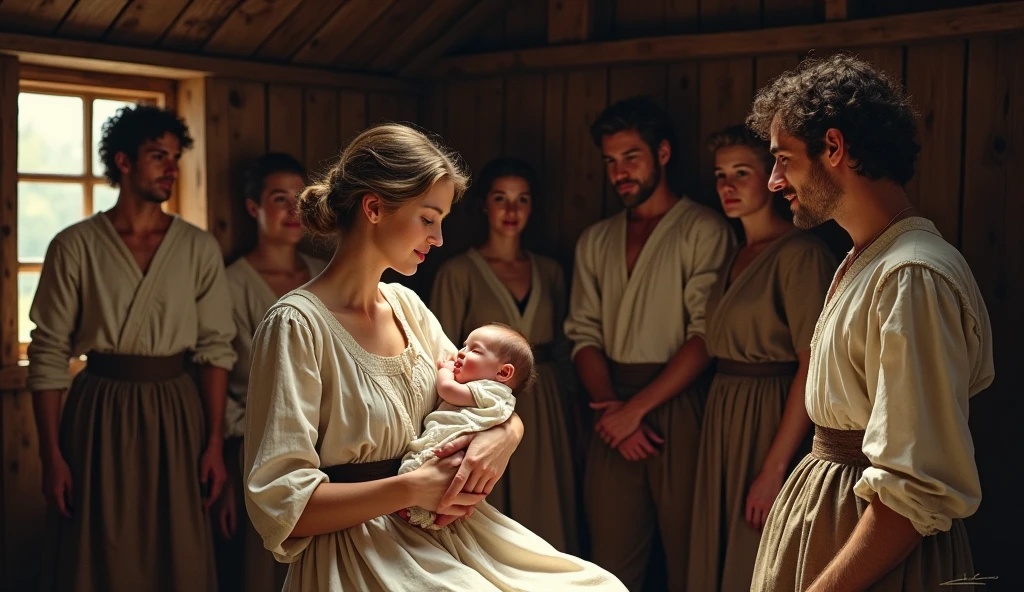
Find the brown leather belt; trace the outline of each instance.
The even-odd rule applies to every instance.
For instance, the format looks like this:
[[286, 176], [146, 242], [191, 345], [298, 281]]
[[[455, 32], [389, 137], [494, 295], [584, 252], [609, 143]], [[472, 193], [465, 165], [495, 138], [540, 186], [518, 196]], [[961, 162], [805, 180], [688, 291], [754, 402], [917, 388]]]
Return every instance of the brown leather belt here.
[[773, 362], [751, 363], [725, 359], [717, 359], [717, 373], [743, 377], [791, 377], [795, 375], [798, 368], [798, 362]]
[[871, 463], [862, 450], [865, 430], [841, 430], [815, 425], [811, 456], [817, 459], [835, 463], [860, 467], [870, 467]]
[[331, 483], [359, 483], [383, 479], [397, 475], [401, 464], [401, 459], [390, 459], [388, 460], [360, 463], [350, 463], [320, 468], [329, 478]]
[[185, 373], [185, 351], [165, 356], [150, 356], [88, 352], [86, 370], [91, 375], [112, 380], [131, 382], [159, 382], [177, 378]]

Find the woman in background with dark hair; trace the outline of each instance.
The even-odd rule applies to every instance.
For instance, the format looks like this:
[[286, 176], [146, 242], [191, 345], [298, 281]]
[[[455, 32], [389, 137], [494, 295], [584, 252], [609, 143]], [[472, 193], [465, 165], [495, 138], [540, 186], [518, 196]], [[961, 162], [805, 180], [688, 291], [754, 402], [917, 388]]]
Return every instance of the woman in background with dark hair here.
[[519, 159], [505, 157], [490, 161], [478, 175], [476, 202], [481, 205], [488, 224], [488, 236], [483, 245], [449, 260], [438, 270], [429, 304], [449, 339], [460, 345], [472, 330], [489, 322], [505, 323], [523, 334], [534, 347], [539, 378], [529, 392], [517, 400], [516, 411], [525, 425], [525, 434], [504, 475], [487, 498], [490, 504], [540, 536], [563, 552], [575, 553], [578, 547], [573, 460], [568, 403], [573, 377], [562, 327], [566, 312], [566, 293], [563, 270], [555, 260], [523, 250], [521, 236], [530, 216], [537, 193], [536, 175], [531, 166]]
[[281, 296], [306, 283], [325, 268], [325, 262], [298, 252], [297, 248], [303, 234], [296, 207], [298, 197], [305, 185], [305, 170], [299, 162], [287, 154], [270, 153], [257, 158], [246, 171], [244, 198], [245, 210], [255, 221], [257, 228], [256, 247], [228, 267], [226, 273], [231, 292], [234, 320], [237, 331], [233, 344], [238, 360], [229, 376], [225, 421], [225, 463], [228, 473], [226, 490], [214, 516], [217, 529], [225, 539], [232, 540], [241, 534], [245, 569], [243, 581], [238, 583], [237, 573], [222, 577], [250, 592], [281, 590], [287, 570], [286, 564], [277, 564], [270, 553], [263, 548], [262, 541], [247, 518], [242, 505], [241, 442], [245, 428], [245, 416], [253, 334], [267, 311]]
[[708, 141], [708, 149], [715, 154], [716, 188], [726, 216], [741, 221], [744, 239], [708, 296], [706, 348], [719, 364], [708, 395], [702, 430], [693, 511], [688, 590], [749, 591], [761, 533], [768, 513], [785, 480], [797, 450], [805, 440], [810, 426], [803, 399], [812, 333], [836, 265], [827, 245], [807, 232], [797, 230], [773, 205], [777, 197], [767, 187], [774, 160], [766, 144], [741, 125], [716, 132]]

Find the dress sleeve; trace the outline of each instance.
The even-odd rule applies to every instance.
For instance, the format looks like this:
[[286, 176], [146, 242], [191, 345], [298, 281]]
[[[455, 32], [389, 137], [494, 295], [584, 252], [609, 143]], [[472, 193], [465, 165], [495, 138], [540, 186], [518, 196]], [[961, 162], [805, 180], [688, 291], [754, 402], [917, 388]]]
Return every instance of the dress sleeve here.
[[36, 326], [31, 332], [31, 341], [27, 350], [29, 361], [27, 388], [32, 391], [53, 390], [65, 390], [70, 384], [69, 361], [71, 356], [73, 335], [76, 330], [80, 311], [80, 269], [77, 260], [66, 246], [57, 237], [48, 246], [38, 284], [28, 317]]
[[809, 349], [817, 321], [821, 313], [836, 267], [835, 258], [824, 245], [813, 243], [809, 245], [802, 244], [783, 265], [781, 272], [781, 285], [783, 309], [790, 332], [793, 347], [796, 352], [804, 351]]
[[977, 340], [970, 326], [965, 326], [966, 313], [957, 292], [943, 276], [921, 265], [908, 265], [897, 270], [885, 279], [873, 298], [877, 327], [868, 327], [866, 378], [872, 405], [862, 448], [871, 463], [853, 489], [858, 496], [869, 501], [877, 495], [886, 506], [910, 520], [923, 536], [950, 530], [952, 520], [973, 515], [981, 500], [981, 489], [968, 422], [968, 403], [972, 361], [970, 344]]
[[685, 333], [687, 340], [695, 336], [704, 337], [706, 328], [706, 308], [708, 297], [720, 274], [724, 270], [735, 244], [735, 238], [727, 223], [716, 216], [709, 215], [700, 218], [693, 224], [687, 237], [688, 251], [692, 254], [684, 285]]
[[585, 232], [576, 245], [573, 277], [567, 317], [564, 324], [565, 337], [572, 343], [570, 355], [573, 359], [579, 351], [591, 346], [605, 352], [605, 346], [601, 318], [601, 294], [598, 280], [588, 253], [588, 239], [589, 233]]
[[458, 273], [454, 266], [449, 263], [441, 266], [433, 282], [429, 308], [432, 311], [444, 332], [453, 343], [460, 343], [465, 337], [462, 333], [469, 305], [469, 291], [468, 278], [463, 274]]
[[224, 266], [219, 248], [214, 238], [210, 235], [202, 251], [197, 288], [196, 300], [198, 324], [197, 340], [193, 359], [196, 364], [210, 365], [230, 371], [236, 360], [236, 355], [231, 343], [236, 333], [229, 290]]
[[294, 562], [308, 546], [313, 537], [289, 538], [311, 495], [327, 477], [321, 470], [317, 447], [322, 387], [317, 340], [303, 317], [293, 308], [282, 306], [272, 310], [257, 330], [252, 351], [253, 362], [247, 408], [245, 436], [245, 503], [250, 519], [269, 550], [282, 562]]

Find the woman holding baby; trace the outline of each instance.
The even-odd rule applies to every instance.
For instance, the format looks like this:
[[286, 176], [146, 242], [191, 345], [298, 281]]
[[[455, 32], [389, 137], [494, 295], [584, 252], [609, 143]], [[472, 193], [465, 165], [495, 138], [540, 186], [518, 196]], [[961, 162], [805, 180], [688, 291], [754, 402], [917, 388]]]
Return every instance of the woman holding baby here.
[[504, 157], [487, 163], [476, 178], [470, 207], [482, 209], [489, 231], [484, 244], [449, 260], [439, 269], [433, 285], [430, 306], [448, 337], [460, 345], [475, 328], [495, 320], [518, 330], [535, 348], [537, 379], [533, 387], [517, 400], [516, 411], [526, 427], [525, 434], [503, 477], [488, 497], [488, 503], [539, 535], [563, 552], [578, 552], [574, 474], [569, 398], [574, 377], [569, 358], [569, 349], [561, 328], [566, 314], [566, 293], [563, 270], [555, 260], [524, 250], [521, 239], [538, 196], [536, 173], [522, 160]]
[[[501, 476], [524, 431], [517, 415], [498, 426], [457, 439], [418, 469], [397, 476], [401, 458], [421, 432], [423, 419], [436, 405], [436, 361], [456, 352], [437, 320], [415, 294], [399, 285], [378, 283], [386, 268], [411, 276], [431, 248], [442, 244], [441, 223], [468, 182], [454, 156], [422, 133], [407, 127], [390, 124], [373, 127], [354, 139], [323, 182], [307, 188], [299, 201], [301, 219], [310, 230], [339, 237], [338, 248], [326, 269], [306, 285], [286, 295], [269, 310], [254, 337], [245, 440], [246, 507], [255, 527], [279, 561], [291, 563], [285, 590], [398, 590], [625, 589], [610, 575], [593, 565], [563, 553], [481, 501]], [[413, 506], [442, 514], [440, 530], [426, 530], [406, 522], [397, 513]]]

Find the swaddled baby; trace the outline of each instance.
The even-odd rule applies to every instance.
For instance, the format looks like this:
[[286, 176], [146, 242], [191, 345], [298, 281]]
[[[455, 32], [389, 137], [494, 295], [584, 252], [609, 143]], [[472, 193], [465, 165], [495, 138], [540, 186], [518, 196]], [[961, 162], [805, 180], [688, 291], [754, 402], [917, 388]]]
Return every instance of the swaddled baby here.
[[[466, 433], [482, 431], [504, 423], [514, 411], [516, 395], [528, 387], [534, 378], [534, 358], [528, 341], [520, 334], [508, 326], [492, 323], [478, 328], [469, 334], [463, 347], [454, 357], [439, 361], [436, 388], [441, 404], [424, 418], [424, 430], [419, 438], [411, 442], [402, 462], [399, 475], [414, 470], [433, 457], [435, 449]], [[425, 529], [439, 529], [434, 523], [435, 513], [414, 506], [408, 510], [408, 521]]]

